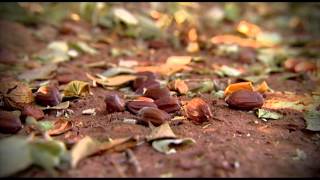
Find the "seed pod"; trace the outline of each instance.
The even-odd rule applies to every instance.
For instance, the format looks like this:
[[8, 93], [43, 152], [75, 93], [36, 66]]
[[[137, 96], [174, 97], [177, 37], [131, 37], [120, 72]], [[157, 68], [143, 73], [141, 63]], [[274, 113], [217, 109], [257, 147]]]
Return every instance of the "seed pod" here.
[[172, 113], [177, 111], [181, 109], [180, 108], [179, 102], [177, 97], [167, 96], [156, 100], [155, 103], [158, 107], [158, 108], [167, 112], [168, 113]]
[[213, 116], [209, 106], [203, 99], [199, 98], [194, 98], [188, 102], [184, 108], [188, 119], [189, 119], [195, 124], [200, 124], [203, 122], [207, 121]]
[[125, 110], [125, 101], [122, 99], [116, 94], [108, 94], [105, 99], [106, 109], [107, 112], [110, 113], [117, 112], [121, 112]]
[[226, 102], [229, 106], [230, 108], [242, 110], [251, 110], [253, 109], [262, 107], [263, 103], [264, 102], [263, 97], [260, 93], [252, 91], [246, 90], [239, 90], [235, 92], [234, 92], [229, 96], [227, 98]]
[[126, 106], [127, 110], [134, 114], [137, 114], [139, 110], [145, 107], [150, 107], [157, 108], [157, 105], [155, 103], [146, 101], [128, 101], [126, 104]]
[[43, 86], [38, 89], [38, 91], [34, 94], [36, 95], [35, 98], [37, 104], [44, 106], [53, 106], [57, 105], [61, 102], [62, 98], [61, 97], [58, 89], [54, 86]]
[[22, 128], [22, 124], [19, 117], [20, 117], [20, 111], [14, 111], [12, 112], [8, 111], [4, 111], [0, 110], [0, 132], [3, 133], [12, 134], [16, 133]]
[[149, 120], [153, 125], [158, 126], [165, 122], [165, 121], [169, 121], [171, 118], [171, 116], [166, 112], [157, 108], [151, 107], [143, 107], [138, 113], [139, 119], [145, 124], [147, 124]]
[[34, 105], [27, 105], [25, 106], [24, 107], [24, 108], [21, 114], [21, 119], [24, 120], [26, 120], [24, 119], [28, 116], [31, 116], [37, 120], [42, 119], [44, 116], [44, 114], [42, 110], [36, 106]]
[[170, 96], [170, 92], [168, 88], [166, 87], [162, 87], [164, 88], [148, 88], [144, 94], [145, 97], [148, 97], [153, 99], [156, 100], [160, 98]]

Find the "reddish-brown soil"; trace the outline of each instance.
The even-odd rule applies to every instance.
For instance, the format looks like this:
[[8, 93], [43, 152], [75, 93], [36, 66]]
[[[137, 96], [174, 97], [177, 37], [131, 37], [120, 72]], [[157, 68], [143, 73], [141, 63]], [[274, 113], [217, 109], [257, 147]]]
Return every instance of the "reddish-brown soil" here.
[[[202, 94], [210, 104], [214, 117], [201, 125], [196, 125], [187, 120], [173, 121], [170, 124], [175, 134], [180, 137], [189, 137], [196, 140], [196, 144], [184, 149], [178, 149], [176, 154], [165, 155], [155, 151], [147, 142], [132, 149], [142, 169], [140, 173], [136, 172], [134, 168], [129, 162], [125, 152], [108, 152], [86, 158], [80, 162], [77, 168], [59, 171], [59, 176], [64, 177], [158, 177], [162, 176], [181, 177], [309, 177], [320, 176], [320, 134], [304, 131], [305, 125], [302, 113], [292, 110], [280, 110], [285, 114], [284, 119], [266, 122], [259, 120], [253, 112], [229, 109], [223, 100], [213, 98], [207, 94]], [[70, 109], [75, 112], [70, 118], [75, 125], [72, 130], [54, 138], [69, 141], [75, 141], [87, 135], [101, 139], [126, 137], [132, 135], [144, 136], [150, 133], [150, 128], [136, 124], [127, 124], [122, 122], [124, 117], [136, 117], [128, 112], [107, 114], [105, 110], [104, 97], [110, 91], [100, 87], [91, 87], [92, 95], [72, 101]], [[134, 40], [122, 38], [112, 45], [102, 44], [100, 52], [97, 56], [83, 55], [71, 61], [60, 64], [56, 76], [51, 79], [62, 85], [72, 80], [81, 80], [90, 82], [86, 75], [87, 71], [92, 74], [101, 72], [105, 69], [93, 68], [86, 68], [82, 66], [86, 63], [101, 61], [116, 62], [120, 59], [110, 57], [109, 50], [112, 46], [121, 47], [128, 47], [135, 44]], [[284, 73], [271, 74], [266, 83], [275, 91], [290, 91], [300, 93], [310, 93], [315, 86], [314, 82], [308, 80], [306, 85], [302, 85], [301, 82], [295, 80], [277, 81], [278, 77]], [[156, 50], [152, 54], [149, 50], [139, 56], [127, 58], [137, 60], [142, 64], [152, 64], [164, 62], [170, 55], [182, 55], [186, 53], [182, 50], [178, 52], [169, 47]], [[47, 177], [48, 173], [34, 166], [14, 176], [21, 177]], [[205, 54], [208, 66], [214, 62], [226, 64], [236, 63], [242, 66], [240, 62], [229, 59], [221, 59]], [[297, 149], [303, 150], [308, 157], [303, 160], [293, 160]], [[98, 113], [94, 116], [82, 115], [82, 111], [89, 108], [96, 108]], [[218, 79], [218, 76], [198, 75], [192, 75], [191, 79], [207, 78], [212, 79]], [[74, 39], [75, 35], [59, 35], [54, 39]], [[46, 119], [55, 119], [55, 111], [46, 114]], [[33, 40], [32, 47], [42, 46], [39, 42]], [[180, 99], [186, 100], [190, 98], [181, 95]], [[123, 97], [124, 93], [114, 91]], [[266, 98], [271, 97], [273, 93], [269, 93]], [[206, 67], [205, 63], [199, 66]], [[23, 129], [20, 133], [24, 133]]]

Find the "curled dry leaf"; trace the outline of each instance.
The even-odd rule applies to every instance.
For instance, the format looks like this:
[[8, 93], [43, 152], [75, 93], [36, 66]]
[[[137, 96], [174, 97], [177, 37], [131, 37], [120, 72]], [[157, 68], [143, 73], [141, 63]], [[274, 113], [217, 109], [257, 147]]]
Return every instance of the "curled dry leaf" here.
[[191, 138], [186, 138], [182, 139], [169, 139], [157, 140], [152, 142], [152, 147], [156, 150], [162, 153], [169, 154], [177, 153], [175, 152], [177, 151], [173, 148], [169, 146], [173, 145], [177, 145], [182, 146], [186, 145], [195, 144], [195, 140]]
[[38, 107], [43, 110], [60, 110], [67, 109], [70, 105], [70, 101], [65, 101], [67, 102], [63, 102], [55, 106], [54, 106], [49, 107], [51, 106], [44, 107], [40, 107], [42, 106]]
[[264, 109], [258, 109], [256, 112], [256, 113], [259, 119], [260, 118], [264, 120], [265, 119], [271, 119], [276, 120], [283, 117], [282, 114], [281, 114], [274, 112]]
[[53, 124], [53, 128], [49, 130], [48, 129], [48, 134], [51, 135], [59, 135], [64, 133], [72, 129], [72, 122], [64, 119], [60, 119], [56, 120]]
[[17, 81], [2, 82], [4, 81], [1, 82], [0, 91], [0, 97], [2, 97], [4, 102], [4, 108], [7, 109], [11, 110], [14, 109], [22, 109], [25, 104], [29, 104], [33, 102], [34, 100], [34, 98], [31, 89], [24, 83]]
[[187, 118], [191, 120], [193, 123], [198, 124], [199, 124], [205, 121], [209, 121], [207, 120], [214, 116], [213, 115], [209, 106], [203, 99], [199, 98], [193, 98], [192, 100], [188, 101], [184, 108]]
[[249, 37], [255, 37], [262, 32], [262, 31], [259, 26], [256, 25], [246, 21], [242, 20], [242, 22], [241, 20], [237, 26], [237, 31], [244, 34]]
[[180, 94], [186, 94], [189, 90], [188, 85], [184, 82], [186, 81], [179, 79], [177, 79], [173, 81], [169, 84], [169, 89], [172, 90], [176, 91]]
[[228, 85], [224, 92], [225, 96], [227, 96], [231, 94], [236, 91], [244, 89], [251, 91], [255, 90], [254, 89], [254, 88], [251, 82], [242, 82], [238, 83], [230, 84], [229, 87]]
[[190, 56], [171, 56], [167, 59], [166, 64], [171, 65], [186, 65], [190, 63], [191, 63], [192, 57]]
[[262, 93], [264, 93], [270, 90], [270, 88], [266, 82], [264, 80], [263, 82], [256, 87], [255, 86], [255, 91]]
[[216, 36], [211, 39], [211, 43], [216, 44], [236, 44], [243, 47], [260, 48], [262, 47], [262, 44], [256, 41], [255, 40], [242, 38], [238, 36], [230, 35], [219, 35], [217, 36]]
[[107, 78], [103, 81], [105, 81], [105, 84], [103, 85], [110, 86], [117, 86], [115, 87], [121, 86], [130, 82], [131, 81], [135, 80], [138, 77], [134, 75], [117, 75], [119, 76], [115, 76], [113, 77]]
[[75, 80], [68, 83], [64, 90], [64, 97], [83, 97], [89, 94], [90, 92], [90, 88], [88, 83], [81, 81]]
[[169, 138], [176, 138], [176, 136], [170, 127], [169, 123], [167, 122], [163, 123], [163, 124], [159, 126], [154, 128], [151, 132], [146, 138], [148, 142], [150, 141], [162, 139]]

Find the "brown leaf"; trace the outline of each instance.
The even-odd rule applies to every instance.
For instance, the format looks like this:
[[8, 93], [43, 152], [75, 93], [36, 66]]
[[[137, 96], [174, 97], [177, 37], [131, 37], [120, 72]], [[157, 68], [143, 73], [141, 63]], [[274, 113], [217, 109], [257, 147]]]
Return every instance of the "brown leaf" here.
[[59, 119], [53, 123], [54, 127], [48, 131], [48, 134], [51, 135], [59, 135], [64, 133], [70, 130], [71, 130], [73, 125], [72, 125], [71, 121], [70, 121], [63, 119]]
[[178, 91], [181, 94], [186, 94], [189, 90], [188, 85], [184, 82], [186, 81], [179, 79], [175, 79], [177, 80], [172, 81], [169, 85], [170, 90]]

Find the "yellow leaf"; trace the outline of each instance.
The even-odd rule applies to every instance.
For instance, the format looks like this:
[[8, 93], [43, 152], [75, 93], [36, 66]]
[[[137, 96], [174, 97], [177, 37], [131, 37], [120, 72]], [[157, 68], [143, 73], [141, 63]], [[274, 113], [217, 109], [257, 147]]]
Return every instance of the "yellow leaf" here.
[[134, 75], [119, 75], [117, 76], [111, 77], [104, 80], [105, 82], [104, 84], [107, 86], [120, 86], [125, 84], [136, 79], [137, 77]]
[[69, 82], [64, 90], [64, 96], [67, 97], [83, 97], [89, 94], [90, 92], [89, 84], [85, 82], [76, 80]]
[[190, 56], [171, 56], [167, 59], [166, 64], [177, 65], [186, 65], [190, 63], [192, 59], [192, 57]]

